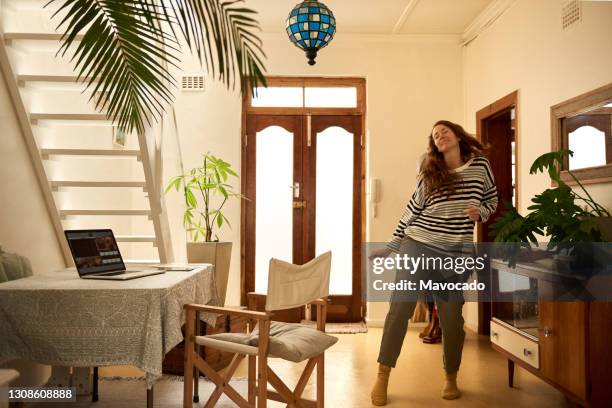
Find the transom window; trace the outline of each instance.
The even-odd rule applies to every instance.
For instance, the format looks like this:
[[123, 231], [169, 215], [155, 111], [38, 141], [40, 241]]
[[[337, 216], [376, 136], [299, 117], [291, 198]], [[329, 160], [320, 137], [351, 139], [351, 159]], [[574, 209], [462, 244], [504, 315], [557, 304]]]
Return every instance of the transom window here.
[[264, 113], [271, 109], [275, 109], [282, 108], [286, 114], [319, 113], [360, 114], [365, 111], [364, 93], [365, 79], [359, 78], [324, 78], [292, 77], [273, 77], [267, 79], [268, 87], [259, 87], [245, 100], [248, 113]]

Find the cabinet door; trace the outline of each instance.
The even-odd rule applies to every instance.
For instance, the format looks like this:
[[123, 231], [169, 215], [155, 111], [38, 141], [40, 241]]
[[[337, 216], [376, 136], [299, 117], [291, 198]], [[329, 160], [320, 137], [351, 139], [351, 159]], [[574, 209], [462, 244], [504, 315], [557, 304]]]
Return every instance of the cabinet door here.
[[581, 399], [586, 399], [586, 344], [585, 339], [587, 315], [587, 304], [582, 302], [540, 302], [540, 321], [539, 334], [541, 371], [544, 376]]

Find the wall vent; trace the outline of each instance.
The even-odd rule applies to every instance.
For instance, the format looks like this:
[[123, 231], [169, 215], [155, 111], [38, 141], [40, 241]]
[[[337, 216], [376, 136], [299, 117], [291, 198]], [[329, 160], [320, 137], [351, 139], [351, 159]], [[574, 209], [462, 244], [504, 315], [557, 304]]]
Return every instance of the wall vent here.
[[567, 0], [562, 3], [562, 27], [564, 30], [569, 28], [579, 23], [582, 19], [582, 0]]
[[205, 89], [204, 82], [204, 75], [187, 75], [182, 77], [181, 86], [182, 91], [202, 91]]

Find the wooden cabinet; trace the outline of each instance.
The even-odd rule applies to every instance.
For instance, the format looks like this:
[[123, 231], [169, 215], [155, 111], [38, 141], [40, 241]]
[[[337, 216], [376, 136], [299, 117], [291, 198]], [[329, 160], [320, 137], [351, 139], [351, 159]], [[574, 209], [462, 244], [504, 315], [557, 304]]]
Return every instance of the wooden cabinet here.
[[586, 368], [586, 325], [588, 321], [587, 309], [589, 305], [585, 302], [540, 302], [540, 319], [539, 334], [541, 371], [544, 376], [584, 401], [587, 397], [586, 388], [587, 373]]
[[[508, 268], [504, 262], [495, 260], [491, 262], [492, 271], [491, 280], [494, 297], [500, 293], [508, 293], [508, 288], [500, 287], [509, 281], [509, 274], [516, 275], [517, 279], [511, 286], [514, 293], [500, 301], [492, 303], [490, 332], [492, 347], [508, 358], [509, 385], [513, 384], [514, 365], [517, 364], [561, 391], [572, 401], [586, 407], [609, 407], [612, 402], [612, 376], [609, 371], [612, 366], [612, 303], [601, 302], [550, 301], [550, 297], [542, 295], [554, 289], [554, 277], [548, 275], [545, 265], [517, 264], [517, 268]], [[501, 276], [495, 276], [498, 271], [502, 271]]]

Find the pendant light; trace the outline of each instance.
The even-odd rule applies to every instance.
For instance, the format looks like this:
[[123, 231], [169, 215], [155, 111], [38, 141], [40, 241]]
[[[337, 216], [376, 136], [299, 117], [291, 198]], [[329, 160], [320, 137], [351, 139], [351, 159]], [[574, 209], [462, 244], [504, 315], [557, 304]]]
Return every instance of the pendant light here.
[[296, 5], [291, 11], [286, 22], [286, 30], [292, 43], [299, 48], [305, 51], [309, 65], [314, 65], [316, 56], [318, 51], [328, 45], [333, 38], [336, 30], [336, 21], [332, 12], [326, 5], [316, 0], [306, 0]]

